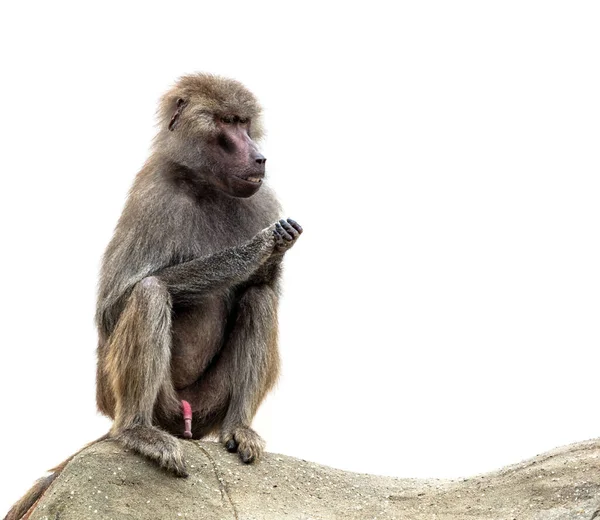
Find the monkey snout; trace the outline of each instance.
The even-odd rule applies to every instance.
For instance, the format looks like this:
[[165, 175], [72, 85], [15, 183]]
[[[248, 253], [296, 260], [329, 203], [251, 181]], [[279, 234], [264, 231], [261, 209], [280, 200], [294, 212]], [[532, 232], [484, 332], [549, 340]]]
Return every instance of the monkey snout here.
[[256, 153], [254, 156], [254, 157], [256, 163], [261, 165], [265, 164], [267, 159], [261, 154], [260, 153]]

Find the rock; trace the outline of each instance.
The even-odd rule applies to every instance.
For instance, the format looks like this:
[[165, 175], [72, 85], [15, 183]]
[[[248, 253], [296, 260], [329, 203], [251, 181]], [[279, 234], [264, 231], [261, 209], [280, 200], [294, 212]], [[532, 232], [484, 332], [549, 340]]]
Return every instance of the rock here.
[[246, 466], [214, 442], [183, 442], [190, 476], [186, 479], [176, 479], [135, 454], [128, 453], [112, 440], [97, 443], [76, 456], [39, 502], [29, 520], [212, 519], [252, 520], [383, 519], [437, 520], [480, 519], [507, 520], [578, 519], [589, 520], [600, 517], [600, 438], [561, 448], [522, 463], [485, 475], [459, 480], [433, 480], [401, 479], [351, 473], [280, 455], [268, 454], [256, 465]]

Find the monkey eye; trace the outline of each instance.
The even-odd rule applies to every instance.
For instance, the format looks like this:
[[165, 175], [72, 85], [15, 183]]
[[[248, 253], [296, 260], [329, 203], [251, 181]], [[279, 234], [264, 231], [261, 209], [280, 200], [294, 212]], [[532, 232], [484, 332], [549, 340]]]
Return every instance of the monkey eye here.
[[233, 117], [229, 115], [225, 115], [220, 117], [221, 121], [226, 124], [232, 124], [234, 121], [234, 117]]
[[248, 122], [248, 118], [240, 117], [239, 119], [239, 123], [244, 124], [246, 124]]

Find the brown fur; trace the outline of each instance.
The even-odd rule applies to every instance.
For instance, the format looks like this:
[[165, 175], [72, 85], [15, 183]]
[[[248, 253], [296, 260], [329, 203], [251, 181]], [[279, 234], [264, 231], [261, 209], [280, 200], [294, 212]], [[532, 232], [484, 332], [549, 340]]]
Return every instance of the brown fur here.
[[264, 442], [249, 427], [261, 401], [274, 383], [278, 375], [277, 320], [279, 265], [284, 254], [301, 232], [282, 221], [290, 234], [283, 241], [280, 224], [274, 224], [280, 208], [272, 192], [265, 186], [248, 194], [245, 186], [236, 187], [237, 178], [263, 177], [264, 161], [253, 141], [262, 137], [261, 109], [254, 96], [237, 81], [201, 74], [183, 77], [162, 99], [158, 112], [160, 127], [151, 157], [136, 179], [113, 238], [106, 251], [101, 274], [97, 318], [99, 332], [97, 393], [99, 410], [115, 420], [110, 434], [127, 446], [181, 475], [186, 474], [178, 444], [166, 432], [180, 437], [183, 429], [180, 400], [190, 401], [193, 413], [192, 433], [195, 439], [217, 430], [229, 450], [239, 446], [240, 457], [247, 462], [258, 458]]
[[[109, 436], [180, 476], [188, 475], [177, 438], [183, 434], [182, 398], [191, 403], [193, 439], [216, 431], [229, 451], [237, 451], [244, 463], [258, 459], [265, 443], [250, 426], [259, 405], [278, 377], [279, 359], [277, 344], [277, 314], [280, 265], [285, 252], [294, 244], [302, 230], [293, 220], [277, 220], [280, 208], [273, 192], [263, 183], [265, 158], [259, 153], [256, 142], [263, 134], [260, 106], [253, 95], [237, 81], [206, 74], [194, 74], [182, 78], [162, 98], [158, 112], [159, 132], [155, 139], [152, 154], [136, 178], [122, 214], [104, 256], [100, 278], [96, 319], [98, 329], [97, 402], [99, 410], [114, 420]], [[52, 480], [41, 480], [12, 510], [8, 519], [17, 519], [36, 502]]]

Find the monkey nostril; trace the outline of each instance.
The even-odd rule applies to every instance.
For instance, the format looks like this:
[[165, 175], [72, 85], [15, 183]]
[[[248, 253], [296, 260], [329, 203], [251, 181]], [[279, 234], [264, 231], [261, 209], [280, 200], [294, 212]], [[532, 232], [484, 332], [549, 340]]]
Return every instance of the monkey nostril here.
[[257, 154], [255, 161], [257, 164], [261, 164], [261, 165], [266, 163], [266, 158], [261, 154]]

